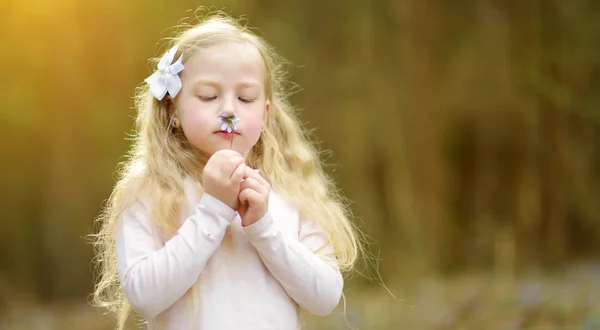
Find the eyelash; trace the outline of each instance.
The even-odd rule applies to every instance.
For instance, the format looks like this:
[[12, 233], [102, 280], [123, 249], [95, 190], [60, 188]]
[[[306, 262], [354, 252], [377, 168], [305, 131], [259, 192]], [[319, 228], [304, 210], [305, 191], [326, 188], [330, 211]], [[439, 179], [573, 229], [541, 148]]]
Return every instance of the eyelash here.
[[[215, 100], [217, 98], [216, 96], [210, 97], [197, 96], [201, 99], [201, 100], [207, 102]], [[245, 99], [241, 97], [238, 97], [238, 101], [239, 100], [244, 103], [250, 103], [254, 101], [254, 99]]]

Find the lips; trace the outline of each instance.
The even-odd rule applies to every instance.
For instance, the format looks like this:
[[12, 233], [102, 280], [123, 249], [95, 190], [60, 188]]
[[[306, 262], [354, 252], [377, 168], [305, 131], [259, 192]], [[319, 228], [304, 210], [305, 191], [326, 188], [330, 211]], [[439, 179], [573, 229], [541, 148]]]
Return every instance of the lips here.
[[233, 131], [230, 133], [225, 130], [217, 130], [219, 131], [214, 131], [213, 134], [220, 134], [237, 135], [241, 135], [238, 132], [234, 131]]
[[213, 133], [213, 134], [223, 139], [233, 142], [233, 141], [235, 138], [235, 136], [239, 136], [240, 134], [236, 132], [233, 132], [229, 133], [226, 131], [217, 131]]

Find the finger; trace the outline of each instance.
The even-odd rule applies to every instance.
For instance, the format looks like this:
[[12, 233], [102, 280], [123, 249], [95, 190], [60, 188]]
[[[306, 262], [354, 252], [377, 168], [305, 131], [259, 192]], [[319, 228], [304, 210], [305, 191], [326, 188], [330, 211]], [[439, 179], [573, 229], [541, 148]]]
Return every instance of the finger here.
[[261, 199], [260, 194], [258, 193], [254, 190], [250, 188], [242, 189], [238, 196], [239, 200], [241, 203], [250, 205], [251, 204], [255, 204], [260, 203]]
[[212, 155], [209, 159], [207, 163], [207, 167], [214, 167], [215, 170], [220, 171], [221, 171], [223, 166], [226, 161], [232, 158], [237, 157], [242, 157], [242, 155], [237, 152], [233, 150], [229, 150], [223, 149], [224, 150], [219, 150]]
[[247, 165], [246, 168], [246, 172], [245, 170], [244, 177], [242, 178], [247, 179], [245, 178], [250, 177], [253, 172], [256, 171], [256, 170], [251, 167]]
[[251, 178], [244, 178], [240, 185], [240, 191], [247, 188], [251, 188], [253, 187], [252, 180]]
[[270, 184], [258, 171], [255, 174], [255, 178], [263, 185], [268, 188], [270, 188]]
[[241, 183], [240, 187], [240, 191], [244, 189], [249, 188], [254, 190], [260, 194], [264, 194], [268, 191], [268, 187], [264, 185], [260, 182], [254, 178], [247, 178]]
[[265, 178], [260, 175], [259, 170], [251, 169], [246, 171], [246, 177], [248, 178], [252, 178], [259, 182], [262, 185], [266, 187], [270, 187], [270, 185], [266, 180]]
[[242, 156], [240, 153], [234, 150], [230, 149], [222, 149], [217, 151], [212, 155], [215, 157], [222, 158], [227, 159], [225, 158], [230, 158], [236, 156]]
[[228, 179], [231, 178], [232, 175], [235, 169], [241, 164], [245, 162], [244, 158], [240, 156], [235, 156], [225, 161], [222, 166], [221, 173], [222, 176]]
[[240, 183], [246, 171], [246, 166], [244, 163], [240, 163], [233, 172], [230, 178], [231, 182], [236, 183]]
[[229, 154], [221, 151], [223, 150], [219, 150], [209, 157], [204, 169], [205, 172], [215, 172], [215, 174], [219, 174], [222, 170], [223, 165], [226, 159], [228, 159], [232, 157], [232, 155], [226, 156]]

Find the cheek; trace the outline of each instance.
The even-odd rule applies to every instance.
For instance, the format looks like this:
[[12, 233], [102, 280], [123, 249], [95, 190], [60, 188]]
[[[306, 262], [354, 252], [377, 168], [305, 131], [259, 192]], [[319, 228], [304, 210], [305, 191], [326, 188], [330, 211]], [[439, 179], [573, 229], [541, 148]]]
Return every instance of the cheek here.
[[263, 118], [262, 112], [261, 114], [257, 114], [244, 117], [246, 118], [242, 118], [240, 119], [244, 121], [244, 125], [243, 127], [247, 134], [253, 135], [260, 134], [261, 129], [263, 120], [262, 116]]
[[213, 116], [207, 116], [208, 111], [203, 111], [200, 109], [193, 108], [189, 108], [180, 108], [180, 114], [179, 114], [182, 127], [183, 130], [188, 139], [193, 140], [196, 138], [203, 138], [208, 134], [212, 133], [216, 128], [217, 119]]
[[262, 118], [257, 117], [253, 117], [245, 120], [246, 122], [245, 128], [248, 130], [260, 130], [261, 128], [262, 122]]
[[261, 111], [254, 111], [256, 112], [249, 113], [245, 116], [240, 118], [240, 124], [244, 122], [242, 129], [242, 133], [245, 137], [246, 144], [246, 148], [250, 149], [257, 143], [261, 135], [261, 131], [264, 113]]

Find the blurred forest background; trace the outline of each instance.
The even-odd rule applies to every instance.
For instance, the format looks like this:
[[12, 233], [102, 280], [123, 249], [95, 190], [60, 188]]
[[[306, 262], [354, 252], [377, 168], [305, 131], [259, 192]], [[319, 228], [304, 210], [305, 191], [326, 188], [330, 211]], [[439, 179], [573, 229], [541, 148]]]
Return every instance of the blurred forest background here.
[[600, 329], [600, 33], [600, 0], [347, 0], [144, 1], [4, 0], [0, 30], [2, 86], [0, 111], [2, 214], [0, 221], [0, 329], [112, 329], [111, 320], [86, 303], [93, 288], [92, 249], [86, 238], [114, 182], [114, 170], [129, 146], [127, 135], [132, 129], [133, 88], [153, 71], [146, 59], [157, 55], [163, 39], [173, 36], [182, 18], [189, 24], [198, 5], [213, 5], [235, 16], [243, 15], [291, 63], [290, 76], [302, 89], [291, 98], [324, 151], [331, 172], [349, 199], [362, 229], [369, 235], [375, 263], [358, 267], [376, 278], [375, 265], [387, 289], [359, 273], [347, 280], [346, 305], [327, 318], [307, 318], [307, 329]]

